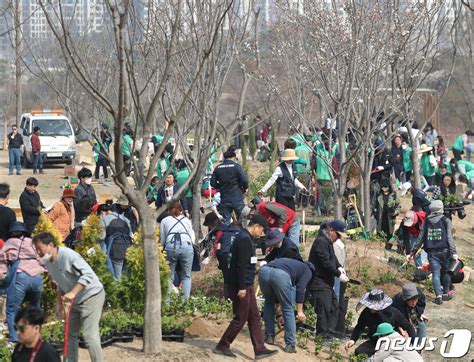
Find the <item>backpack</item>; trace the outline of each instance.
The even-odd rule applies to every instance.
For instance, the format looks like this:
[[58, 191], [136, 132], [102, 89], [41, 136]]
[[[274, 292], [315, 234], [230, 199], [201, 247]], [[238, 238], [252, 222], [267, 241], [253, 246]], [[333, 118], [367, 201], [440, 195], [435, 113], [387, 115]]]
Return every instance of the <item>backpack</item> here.
[[219, 240], [217, 246], [216, 255], [218, 262], [218, 267], [224, 272], [230, 270], [230, 263], [232, 255], [231, 250], [233, 244], [236, 237], [243, 229], [240, 224], [231, 223], [221, 231], [223, 232], [222, 236]]
[[128, 224], [124, 220], [119, 217], [115, 217], [109, 224], [106, 228], [106, 236], [105, 241], [106, 249], [106, 253], [109, 258], [113, 260], [124, 260], [125, 258], [128, 247], [131, 245], [132, 241], [129, 234], [129, 230]]

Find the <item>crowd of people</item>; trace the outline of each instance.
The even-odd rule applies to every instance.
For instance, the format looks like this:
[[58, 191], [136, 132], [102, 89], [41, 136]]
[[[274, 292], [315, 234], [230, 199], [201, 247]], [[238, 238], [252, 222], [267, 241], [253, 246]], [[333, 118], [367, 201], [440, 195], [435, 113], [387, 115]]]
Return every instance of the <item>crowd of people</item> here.
[[[306, 259], [300, 248], [300, 221], [297, 210], [301, 205], [313, 204], [315, 212], [328, 215], [332, 209], [331, 191], [327, 192], [338, 169], [339, 151], [333, 127], [324, 127], [305, 134], [291, 127], [278, 164], [271, 176], [255, 195], [247, 195], [249, 180], [238, 160], [238, 145], [230, 146], [223, 154], [223, 161], [214, 167], [215, 155], [213, 150], [201, 192], [203, 196], [212, 198], [212, 211], [205, 214], [204, 225], [209, 230], [205, 240], [216, 257], [223, 276], [223, 296], [232, 302], [234, 316], [213, 352], [229, 357], [236, 357], [229, 347], [247, 322], [256, 360], [276, 354], [277, 350], [266, 347], [275, 344], [275, 321], [282, 319], [286, 353], [296, 353], [297, 323], [306, 320], [305, 303], [309, 303], [317, 316], [315, 332], [327, 347], [336, 339], [344, 339], [347, 308], [346, 285], [352, 281], [346, 268], [345, 241], [348, 229], [346, 221], [334, 219], [323, 223]], [[61, 198], [47, 211], [41, 200], [39, 180], [29, 177], [19, 199], [23, 222], [17, 221], [15, 213], [7, 206], [10, 195], [9, 184], [0, 182], [0, 274], [4, 274], [3, 289], [6, 295], [6, 318], [10, 342], [17, 343], [14, 354], [19, 359], [29, 353], [33, 360], [58, 360], [53, 350], [39, 337], [44, 316], [39, 308], [43, 283], [42, 274], [47, 271], [57, 286], [58, 304], [71, 304], [68, 339], [70, 360], [78, 360], [78, 333], [81, 329], [92, 361], [102, 361], [99, 322], [105, 298], [104, 288], [93, 270], [73, 248], [83, 224], [92, 213], [100, 216], [102, 230], [99, 242], [101, 249], [107, 256], [107, 267], [117, 282], [126, 270], [125, 255], [140, 224], [139, 214], [124, 196], [99, 204], [91, 179], [98, 178], [102, 167], [104, 178], [108, 178], [106, 154], [113, 138], [104, 124], [93, 150], [96, 161], [95, 175], [85, 167], [78, 172], [78, 185], [74, 188], [64, 187]], [[374, 133], [374, 169], [371, 186], [373, 229], [384, 235], [387, 250], [396, 245], [398, 251], [420, 268], [430, 266], [437, 305], [454, 298], [453, 263], [458, 261], [452, 226], [452, 210], [446, 210], [442, 197], [458, 194], [456, 185], [466, 183], [472, 191], [474, 164], [462, 157], [464, 151], [470, 157], [470, 130], [457, 138], [452, 147], [454, 157], [449, 159], [441, 137], [429, 123], [420, 138], [415, 124], [408, 130], [403, 125], [390, 137], [381, 130]], [[160, 238], [172, 275], [166, 300], [180, 287], [183, 300], [192, 296], [192, 271], [199, 269], [199, 255], [195, 248], [200, 233], [192, 227], [193, 191], [190, 185], [178, 201], [174, 196], [190, 176], [190, 169], [182, 158], [174, 161], [174, 148], [170, 142], [159, 157], [156, 173], [147, 192], [147, 200], [157, 208], [166, 207], [166, 211], [159, 216]], [[377, 338], [426, 337], [425, 294], [414, 284], [405, 284], [399, 294], [390, 297], [377, 288], [362, 296], [358, 305], [364, 308], [345, 347], [350, 350], [367, 328], [369, 338], [355, 349], [355, 355], [365, 354], [377, 361], [385, 351], [376, 351]], [[133, 129], [127, 125], [123, 133], [122, 149], [127, 175], [133, 171]], [[46, 231], [31, 237], [42, 212], [59, 231], [60, 241]], [[16, 148], [22, 148], [14, 129], [9, 136], [10, 174], [16, 165]], [[411, 179], [413, 169], [412, 154], [418, 148], [422, 180], [421, 189]], [[396, 221], [401, 211], [400, 195], [412, 194], [412, 205], [397, 228]], [[394, 357], [399, 353], [409, 360], [422, 360], [418, 352], [406, 348], [402, 351], [388, 351]], [[257, 302], [256, 284], [264, 300], [263, 312], [264, 332]], [[262, 147], [268, 143], [269, 127], [256, 135]], [[156, 152], [164, 138], [158, 133], [152, 139]], [[354, 151], [354, 138], [348, 135], [347, 152]], [[275, 184], [274, 198], [264, 199]], [[21, 308], [25, 301], [29, 302], [29, 308]], [[419, 139], [422, 144], [413, 147]]]

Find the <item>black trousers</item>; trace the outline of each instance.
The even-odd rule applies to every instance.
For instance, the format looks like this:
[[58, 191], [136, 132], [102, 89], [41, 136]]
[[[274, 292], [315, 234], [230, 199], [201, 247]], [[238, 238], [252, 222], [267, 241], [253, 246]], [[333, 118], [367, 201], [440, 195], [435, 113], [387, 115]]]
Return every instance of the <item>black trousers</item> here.
[[358, 347], [356, 348], [355, 353], [356, 357], [358, 355], [365, 354], [369, 357], [375, 354], [375, 350], [376, 344], [377, 339], [373, 338], [364, 342]]
[[290, 197], [281, 196], [277, 194], [276, 195], [275, 200], [276, 202], [288, 207], [289, 208], [293, 210], [295, 210], [295, 198], [294, 196]]
[[452, 150], [453, 154], [454, 157], [457, 161], [462, 160], [462, 153], [464, 152], [453, 148]]
[[338, 338], [344, 338], [346, 329], [345, 326], [345, 319], [347, 311], [348, 303], [348, 299], [344, 295], [347, 284], [341, 282], [340, 285], [339, 297], [338, 306], [338, 312], [337, 321], [336, 325], [335, 330], [338, 336]]
[[314, 299], [314, 309], [317, 316], [316, 331], [316, 335], [321, 336], [324, 338], [329, 338], [334, 337], [338, 314], [338, 303], [333, 289], [328, 286], [322, 286], [312, 291]]

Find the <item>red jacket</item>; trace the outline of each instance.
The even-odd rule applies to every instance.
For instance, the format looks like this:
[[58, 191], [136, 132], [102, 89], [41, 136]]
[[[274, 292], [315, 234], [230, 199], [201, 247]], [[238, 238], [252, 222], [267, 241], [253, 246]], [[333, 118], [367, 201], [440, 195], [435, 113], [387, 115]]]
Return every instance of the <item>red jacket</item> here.
[[262, 201], [257, 207], [258, 213], [265, 217], [268, 221], [269, 227], [276, 228], [282, 228], [283, 232], [286, 233], [292, 224], [296, 216], [295, 211], [279, 203], [266, 201]]
[[41, 145], [39, 137], [37, 134], [33, 133], [31, 136], [31, 140], [32, 152], [40, 152], [41, 150]]

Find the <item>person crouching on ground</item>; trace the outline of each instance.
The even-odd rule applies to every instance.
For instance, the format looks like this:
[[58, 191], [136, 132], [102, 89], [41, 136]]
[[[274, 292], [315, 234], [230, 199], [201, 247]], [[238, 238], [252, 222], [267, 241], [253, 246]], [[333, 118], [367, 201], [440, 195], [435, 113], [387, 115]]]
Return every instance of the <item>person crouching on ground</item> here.
[[415, 284], [410, 283], [403, 285], [402, 292], [397, 294], [393, 299], [393, 306], [399, 310], [415, 329], [419, 338], [426, 337], [426, 322], [430, 321], [424, 314], [426, 303], [426, 299], [421, 289], [417, 288]]
[[[394, 330], [393, 326], [389, 323], [382, 323], [378, 325], [376, 332], [371, 337], [378, 339], [383, 338], [386, 340], [380, 342], [381, 348], [375, 352], [373, 356], [366, 361], [368, 362], [398, 361], [422, 362], [423, 358], [414, 350], [409, 350], [407, 347], [409, 346], [404, 337]], [[392, 340], [399, 340], [396, 345], [404, 347], [400, 350], [398, 349], [393, 349], [394, 344]]]
[[232, 255], [230, 263], [230, 272], [224, 275], [228, 293], [233, 305], [234, 318], [230, 323], [213, 352], [222, 355], [229, 357], [237, 357], [230, 349], [230, 346], [242, 329], [246, 322], [248, 323], [251, 339], [255, 354], [255, 359], [261, 359], [276, 354], [277, 350], [270, 350], [265, 347], [263, 334], [260, 325], [260, 313], [258, 309], [255, 292], [253, 287], [256, 270], [257, 259], [255, 251], [255, 240], [265, 235], [268, 227], [268, 223], [264, 217], [256, 213], [250, 221], [248, 227], [238, 234], [233, 243], [231, 249]]
[[286, 258], [280, 258], [269, 263], [263, 266], [259, 273], [259, 283], [263, 294], [265, 298], [264, 315], [265, 327], [265, 343], [272, 345], [275, 343], [275, 308], [277, 303], [280, 304], [283, 316], [285, 333], [284, 337], [286, 345], [284, 351], [288, 353], [296, 353], [296, 326], [294, 310], [296, 305], [297, 312], [296, 319], [303, 322], [306, 318], [303, 312], [303, 306], [306, 286], [311, 280], [314, 267], [310, 262], [305, 262], [298, 260]]
[[98, 362], [103, 361], [99, 328], [99, 323], [105, 298], [105, 292], [103, 286], [92, 269], [78, 253], [66, 247], [56, 246], [57, 242], [52, 234], [47, 232], [41, 232], [32, 239], [38, 254], [43, 260], [53, 281], [57, 284], [57, 303], [72, 303], [69, 319], [68, 348], [68, 354], [65, 359], [73, 361], [78, 361], [78, 352], [79, 332], [82, 328], [82, 334], [92, 362]]
[[34, 362], [60, 362], [61, 359], [57, 351], [48, 343], [41, 338], [41, 328], [45, 318], [43, 311], [37, 307], [29, 306], [29, 307], [19, 310], [15, 318], [15, 323], [18, 335], [19, 341], [14, 350], [11, 359], [14, 362], [21, 362], [25, 361]]
[[412, 325], [406, 319], [399, 310], [392, 306], [392, 299], [384, 294], [383, 290], [375, 289], [370, 292], [366, 293], [361, 299], [356, 309], [362, 306], [365, 308], [360, 315], [349, 340], [345, 345], [346, 350], [353, 347], [366, 327], [368, 328], [368, 335], [372, 336], [366, 341], [356, 348], [355, 355], [365, 354], [370, 357], [375, 353], [377, 338], [373, 336], [380, 323], [388, 323], [394, 326], [396, 330], [405, 330], [411, 338], [416, 337], [415, 331]]

